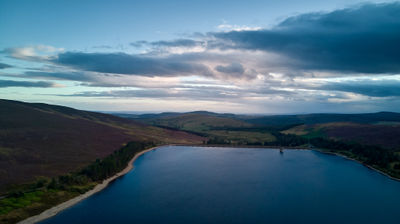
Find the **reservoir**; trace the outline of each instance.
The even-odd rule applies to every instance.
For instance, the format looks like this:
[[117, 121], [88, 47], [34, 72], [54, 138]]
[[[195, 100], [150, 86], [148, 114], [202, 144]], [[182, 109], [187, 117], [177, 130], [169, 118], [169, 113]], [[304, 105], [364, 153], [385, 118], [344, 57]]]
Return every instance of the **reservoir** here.
[[358, 163], [341, 157], [308, 150], [284, 150], [282, 154], [278, 149], [248, 148], [235, 148], [164, 146], [144, 154], [134, 162], [135, 169], [113, 182], [104, 190], [53, 217], [42, 222], [44, 224], [99, 223], [127, 223], [183, 223], [303, 223], [312, 224], [329, 223], [400, 223], [399, 203], [400, 199], [400, 182], [395, 181]]

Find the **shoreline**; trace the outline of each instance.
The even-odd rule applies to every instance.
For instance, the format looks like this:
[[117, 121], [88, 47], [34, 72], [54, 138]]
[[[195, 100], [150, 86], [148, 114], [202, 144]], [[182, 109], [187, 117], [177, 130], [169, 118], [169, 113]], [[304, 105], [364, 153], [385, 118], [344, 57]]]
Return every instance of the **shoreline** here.
[[186, 145], [184, 146], [201, 147], [207, 147], [216, 148], [220, 147], [222, 148], [226, 147], [237, 148], [259, 148], [272, 149], [281, 150], [279, 149], [288, 150], [309, 150], [314, 151], [325, 154], [338, 156], [358, 163], [372, 170], [393, 180], [398, 181], [400, 182], [400, 178], [394, 177], [387, 173], [383, 171], [364, 163], [358, 160], [339, 153], [334, 152], [326, 151], [325, 150], [316, 148], [300, 147], [297, 146], [293, 147], [267, 146], [256, 146], [248, 145], [250, 146], [244, 145], [237, 146], [223, 145]]
[[17, 223], [20, 224], [33, 224], [44, 220], [52, 217], [56, 215], [60, 212], [66, 209], [99, 192], [106, 188], [109, 184], [115, 180], [131, 171], [134, 167], [133, 162], [142, 155], [148, 152], [163, 146], [179, 146], [200, 147], [219, 148], [217, 147], [246, 148], [261, 148], [278, 150], [282, 149], [285, 150], [308, 150], [315, 151], [320, 153], [342, 157], [342, 158], [356, 162], [370, 169], [395, 181], [400, 181], [400, 178], [393, 177], [383, 171], [382, 171], [355, 159], [339, 153], [331, 152], [316, 148], [298, 147], [275, 147], [271, 146], [269, 147], [255, 146], [251, 147], [245, 146], [239, 147], [235, 146], [221, 145], [187, 145], [174, 144], [170, 145], [163, 145], [150, 148], [142, 151], [136, 154], [128, 163], [127, 167], [113, 176], [104, 180], [99, 184], [98, 184], [92, 189], [80, 195], [62, 203], [48, 209], [37, 215], [28, 218]]
[[383, 171], [371, 166], [360, 161], [342, 154], [338, 153], [321, 150], [322, 149], [312, 148], [314, 149], [309, 149], [320, 153], [332, 155], [341, 157], [346, 159], [349, 160], [356, 162], [370, 169], [395, 181], [399, 181], [400, 183], [400, 178], [397, 178], [392, 176], [388, 174]]
[[134, 168], [133, 162], [142, 155], [148, 152], [163, 146], [157, 146], [142, 151], [136, 154], [128, 163], [127, 167], [113, 176], [108, 178], [104, 180], [99, 184], [98, 184], [92, 189], [80, 195], [62, 203], [48, 209], [37, 215], [32, 216], [17, 223], [20, 224], [33, 224], [44, 220], [54, 216], [60, 212], [70, 207], [71, 207], [85, 199], [101, 191], [106, 188], [109, 184], [118, 178], [126, 174]]
[[255, 145], [232, 145], [220, 144], [222, 145], [214, 144], [194, 144], [192, 145], [175, 145], [177, 146], [181, 146], [200, 147], [221, 148], [257, 148], [274, 149], [278, 149], [278, 150], [282, 148], [282, 149], [293, 150], [308, 150], [308, 148], [307, 147], [293, 146], [281, 147], [283, 146], [273, 146]]
[[372, 170], [393, 180], [398, 181], [400, 182], [400, 178], [395, 177], [385, 172], [374, 167], [364, 163], [358, 160], [339, 153], [334, 152], [326, 151], [322, 149], [315, 148], [299, 147], [290, 147], [270, 146], [244, 146], [240, 146], [218, 145], [208, 145], [210, 146], [202, 145], [204, 146], [198, 145], [189, 145], [187, 146], [210, 147], [214, 148], [221, 147], [246, 148], [260, 148], [271, 149], [275, 149], [280, 150], [278, 149], [289, 150], [309, 150], [314, 151], [325, 154], [337, 156], [356, 162]]
[[198, 147], [225, 148], [223, 147], [240, 148], [259, 148], [272, 149], [281, 150], [279, 149], [288, 150], [309, 150], [314, 151], [325, 154], [338, 156], [358, 163], [372, 170], [393, 180], [398, 181], [400, 182], [400, 178], [395, 177], [383, 171], [364, 163], [358, 160], [339, 153], [334, 152], [326, 151], [322, 149], [315, 148], [301, 147], [297, 146], [293, 147], [287, 146], [289, 147], [273, 146], [264, 146], [244, 145], [238, 145], [240, 146], [232, 145], [220, 145], [214, 144], [212, 145], [184, 145], [182, 146]]

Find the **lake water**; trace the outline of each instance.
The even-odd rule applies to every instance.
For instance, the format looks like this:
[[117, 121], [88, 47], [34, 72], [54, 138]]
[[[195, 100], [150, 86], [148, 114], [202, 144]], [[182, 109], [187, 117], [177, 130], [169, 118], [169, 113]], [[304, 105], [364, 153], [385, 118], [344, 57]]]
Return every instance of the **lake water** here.
[[274, 149], [248, 148], [217, 148], [168, 146], [146, 153], [135, 161], [135, 169], [111, 184], [108, 188], [51, 218], [42, 222], [55, 224], [98, 223], [116, 224], [131, 223], [219, 223], [305, 223], [309, 224], [334, 223], [396, 223], [400, 223], [400, 183], [390, 179], [357, 163], [340, 157], [307, 150], [285, 150], [283, 154]]

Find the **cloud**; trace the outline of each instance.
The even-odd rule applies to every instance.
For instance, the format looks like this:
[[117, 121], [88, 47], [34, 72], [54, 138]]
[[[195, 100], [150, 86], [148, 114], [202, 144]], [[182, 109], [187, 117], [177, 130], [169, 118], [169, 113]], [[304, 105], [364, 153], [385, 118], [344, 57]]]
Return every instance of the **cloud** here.
[[[28, 71], [19, 74], [5, 73], [0, 72], [0, 76], [4, 77], [13, 78], [24, 78], [44, 80], [46, 81], [51, 80], [58, 80], [75, 81], [80, 82], [80, 86], [101, 87], [129, 87], [152, 88], [177, 88], [182, 87], [181, 82], [179, 77], [154, 77], [138, 76], [115, 74], [99, 73], [95, 72], [77, 71]], [[197, 81], [196, 84], [200, 84]]]
[[100, 92], [94, 91], [90, 91], [82, 92], [70, 95], [60, 95], [63, 96], [68, 96], [91, 97], [101, 97], [124, 98], [156, 98], [160, 99], [171, 98], [177, 99], [178, 98], [192, 100], [216, 100], [227, 99], [232, 98], [232, 95], [238, 97], [236, 93], [228, 90], [216, 90], [213, 88], [205, 88], [201, 89], [195, 88], [181, 88], [177, 89], [150, 89], [128, 90], [123, 90], [101, 91]]
[[0, 69], [3, 69], [13, 67], [13, 66], [3, 63], [0, 63]]
[[18, 59], [34, 61], [39, 61], [48, 60], [55, 56], [56, 54], [64, 51], [64, 49], [46, 45], [34, 45], [32, 46], [20, 47], [10, 48], [6, 48], [0, 52], [1, 53], [8, 55], [10, 57]]
[[400, 2], [382, 4], [365, 4], [355, 8], [348, 8], [326, 13], [312, 13], [291, 17], [282, 22], [273, 28], [253, 31], [237, 31], [213, 33], [211, 35], [225, 42], [224, 47], [248, 50], [259, 50], [283, 55], [290, 59], [291, 63], [281, 63], [294, 69], [312, 70], [316, 71], [321, 70], [340, 72], [367, 73], [400, 73], [400, 47], [398, 43], [400, 39]]
[[254, 26], [239, 25], [235, 25], [229, 24], [225, 21], [223, 23], [217, 26], [218, 29], [226, 32], [229, 31], [248, 31], [252, 30], [252, 31], [256, 30], [260, 30], [263, 28], [259, 26], [252, 27]]
[[96, 72], [120, 74], [126, 74], [144, 76], [185, 76], [189, 75], [212, 76], [212, 73], [208, 67], [198, 63], [178, 61], [171, 57], [153, 57], [138, 55], [133, 55], [122, 53], [95, 53], [73, 52], [66, 52], [58, 55], [58, 57], [51, 60], [55, 64], [72, 67], [72, 68]]
[[145, 40], [137, 41], [130, 43], [131, 46], [136, 47], [150, 46], [155, 47], [193, 47], [201, 45], [205, 43], [204, 41], [195, 40], [191, 39], [186, 39], [180, 38], [182, 39], [168, 40], [163, 40], [150, 42]]
[[133, 47], [139, 48], [145, 46], [149, 44], [149, 42], [144, 40], [139, 41], [132, 42], [129, 44]]
[[229, 74], [235, 73], [240, 75], [244, 73], [244, 71], [245, 71], [243, 67], [240, 63], [234, 62], [230, 64], [225, 66], [221, 65], [216, 66], [215, 69], [216, 70], [219, 72]]
[[271, 96], [284, 95], [292, 95], [288, 91], [272, 89], [267, 87], [261, 88], [254, 87], [251, 89], [242, 89], [235, 87], [199, 85], [178, 84], [180, 85], [161, 87], [121, 90], [99, 91], [85, 91], [68, 95], [58, 95], [61, 96], [96, 97], [128, 98], [143, 98], [172, 99], [199, 100], [212, 100], [216, 101], [227, 100], [244, 100], [248, 98]]
[[93, 46], [92, 48], [99, 49], [113, 49], [113, 46], [107, 45], [95, 45], [97, 46]]
[[339, 91], [355, 93], [367, 96], [376, 97], [396, 97], [400, 96], [400, 80], [359, 80], [357, 81], [337, 82], [333, 82], [325, 84], [319, 87], [321, 90]]
[[156, 46], [174, 47], [193, 47], [198, 46], [204, 44], [204, 42], [202, 41], [198, 41], [190, 39], [175, 39], [177, 40], [167, 41], [161, 41], [151, 42], [151, 45]]
[[101, 77], [106, 76], [107, 75], [101, 74], [92, 74], [85, 72], [79, 72], [71, 71], [59, 72], [53, 71], [55, 72], [41, 71], [27, 71], [21, 74], [10, 74], [0, 73], [0, 76], [8, 77], [29, 78], [39, 79], [52, 80], [65, 80], [70, 81], [91, 82], [95, 82], [99, 81]]
[[45, 88], [54, 87], [58, 87], [59, 86], [54, 83], [42, 81], [35, 82], [27, 81], [22, 81], [4, 80], [0, 80], [0, 88], [13, 87], [38, 87]]
[[171, 86], [170, 80], [159, 81], [159, 80], [155, 78], [138, 76], [134, 77], [127, 75], [108, 74], [102, 73], [79, 71], [73, 71], [59, 72], [55, 71], [51, 72], [43, 71], [28, 71], [21, 74], [6, 74], [0, 73], [0, 76], [9, 77], [27, 78], [31, 78], [45, 80], [58, 80], [75, 81], [80, 82], [80, 86], [103, 87], [134, 87], [165, 86], [163, 85]]
[[182, 54], [194, 52], [203, 52], [206, 50], [206, 46], [208, 42], [204, 39], [196, 40], [198, 39], [188, 39], [182, 38], [180, 39], [155, 41], [151, 42], [142, 40], [143, 41], [138, 41], [130, 43], [130, 45], [136, 48], [143, 48], [147, 55], [161, 55]]
[[[54, 80], [63, 80], [76, 81], [70, 95], [54, 95], [69, 97], [119, 98], [123, 101], [129, 98], [143, 102], [151, 99], [168, 100], [181, 100], [194, 105], [197, 100], [215, 101], [215, 105], [225, 106], [225, 102], [233, 102], [247, 109], [249, 105], [263, 107], [266, 111], [281, 107], [289, 108], [294, 111], [301, 110], [307, 111], [314, 110], [332, 111], [345, 104], [349, 107], [360, 105], [366, 108], [394, 108], [399, 105], [400, 87], [400, 78], [392, 74], [400, 73], [400, 19], [400, 3], [388, 3], [386, 4], [366, 4], [330, 12], [309, 13], [291, 17], [271, 28], [265, 29], [223, 24], [218, 32], [202, 34], [198, 33], [178, 39], [154, 41], [137, 41], [129, 44], [133, 47], [138, 47], [132, 52], [145, 52], [140, 54], [109, 52], [121, 50], [116, 46], [94, 46], [106, 51], [95, 53], [64, 51], [60, 49], [42, 45], [19, 48], [7, 48], [1, 52], [9, 57], [27, 60], [29, 68], [20, 69], [21, 74], [7, 74], [0, 71], [0, 76], [5, 77], [35, 79], [43, 82], [28, 82], [25, 86], [44, 85]], [[3, 85], [17, 85], [3, 80]], [[379, 73], [385, 73], [390, 75], [383, 76]]]
[[38, 71], [40, 72], [32, 71], [28, 71], [21, 75], [16, 75], [20, 77], [33, 78], [41, 78], [53, 80], [61, 80], [78, 81], [87, 82], [96, 81], [98, 75], [90, 75], [86, 73], [82, 72], [46, 72]]

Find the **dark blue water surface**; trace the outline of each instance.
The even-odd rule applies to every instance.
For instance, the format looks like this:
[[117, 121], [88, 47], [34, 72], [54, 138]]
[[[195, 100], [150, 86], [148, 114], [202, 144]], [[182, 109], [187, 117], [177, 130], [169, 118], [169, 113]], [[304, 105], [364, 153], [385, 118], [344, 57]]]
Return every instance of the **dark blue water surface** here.
[[304, 223], [311, 224], [342, 223], [371, 223], [378, 224], [400, 223], [400, 183], [390, 179], [355, 162], [339, 157], [306, 150], [285, 150], [282, 155], [279, 150], [254, 148], [217, 148], [169, 146], [159, 148], [145, 154], [136, 160], [135, 169], [113, 183], [108, 188], [51, 218], [42, 222], [47, 224], [100, 223], [114, 224], [127, 223], [219, 223]]

